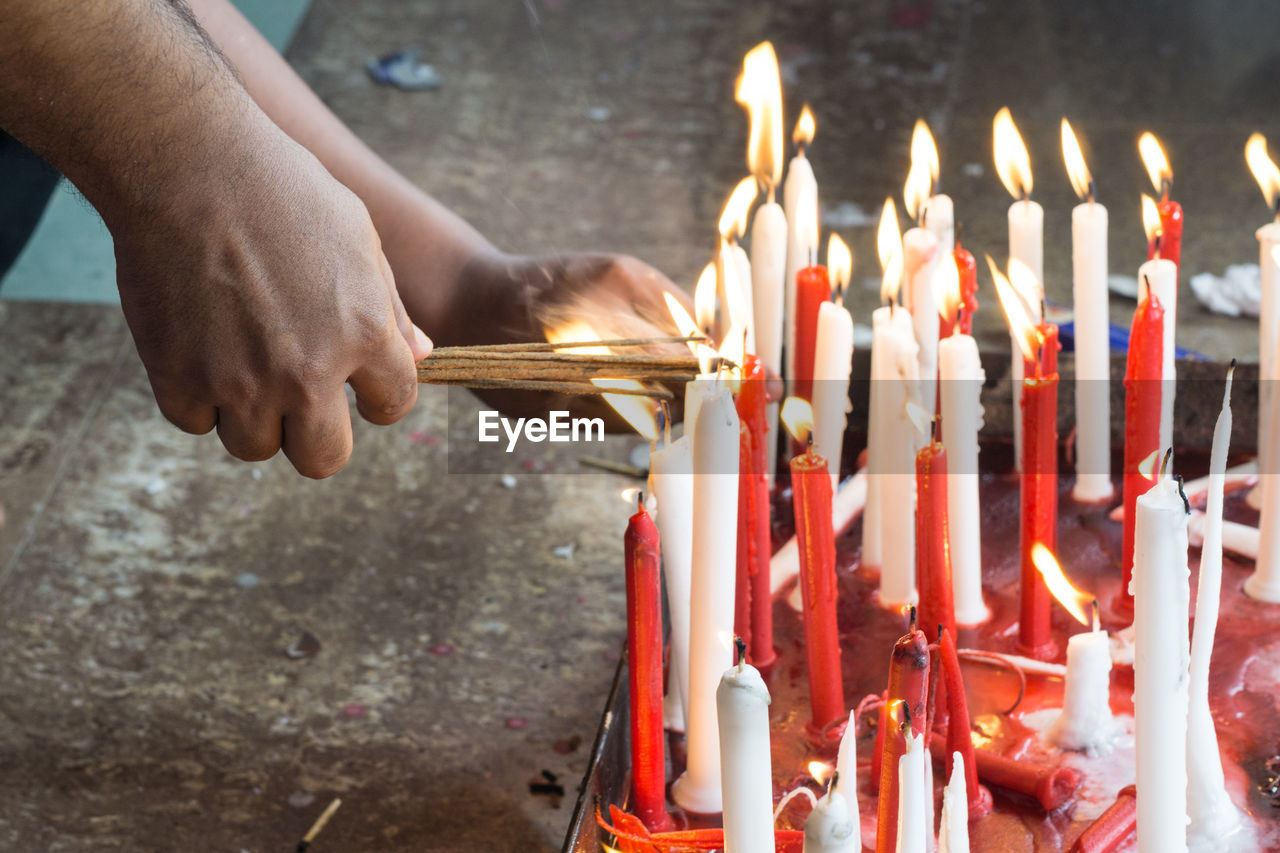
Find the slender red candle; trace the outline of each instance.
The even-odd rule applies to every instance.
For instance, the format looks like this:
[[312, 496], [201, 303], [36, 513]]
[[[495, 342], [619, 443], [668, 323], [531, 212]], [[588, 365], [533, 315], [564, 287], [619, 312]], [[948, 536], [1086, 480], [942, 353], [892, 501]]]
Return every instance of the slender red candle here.
[[1038, 542], [1053, 551], [1056, 547], [1058, 473], [1056, 420], [1059, 377], [1056, 370], [1058, 345], [1056, 325], [1042, 323], [1038, 328], [1043, 342], [1037, 360], [1025, 362], [1021, 404], [1023, 415], [1023, 457], [1021, 487], [1020, 594], [1019, 650], [1026, 655], [1042, 659], [1052, 658], [1058, 652], [1051, 633], [1051, 596], [1031, 557], [1032, 547]]
[[811, 729], [817, 733], [847, 712], [843, 691], [840, 648], [836, 612], [835, 549], [832, 510], [832, 489], [827, 460], [810, 449], [792, 459], [791, 465], [795, 523], [800, 556], [799, 579], [801, 587], [812, 714]]
[[831, 290], [827, 267], [815, 265], [798, 270], [796, 278], [795, 309], [796, 337], [796, 354], [794, 362], [796, 374], [794, 395], [811, 402], [819, 306], [830, 299]]
[[978, 310], [979, 304], [976, 297], [978, 286], [976, 268], [976, 262], [972, 253], [961, 247], [958, 240], [953, 254], [960, 276], [961, 302], [961, 310], [958, 322], [962, 334], [972, 334], [973, 315]]
[[653, 831], [669, 828], [672, 824], [665, 807], [665, 768], [663, 706], [662, 633], [659, 580], [660, 548], [658, 529], [641, 502], [637, 512], [631, 517], [624, 537], [628, 634], [628, 660], [633, 812]]
[[1166, 193], [1157, 204], [1162, 230], [1162, 235], [1158, 240], [1150, 242], [1148, 246], [1148, 260], [1158, 257], [1170, 260], [1176, 265], [1180, 264], [1181, 239], [1183, 228], [1183, 212], [1180, 203], [1170, 200]]
[[1114, 606], [1123, 613], [1132, 613], [1133, 599], [1128, 587], [1132, 576], [1137, 498], [1153, 485], [1153, 479], [1140, 472], [1140, 465], [1159, 451], [1162, 390], [1164, 310], [1157, 298], [1148, 291], [1148, 295], [1136, 309], [1131, 329], [1124, 382], [1126, 391], [1123, 485], [1124, 520], [1123, 524], [1122, 585]]
[[741, 424], [736, 598], [735, 603], [735, 633], [747, 643], [747, 661], [758, 668], [766, 668], [774, 662], [772, 607], [769, 565], [771, 554], [771, 507], [767, 472], [769, 431], [767, 405], [769, 401], [763, 364], [757, 356], [748, 354], [743, 363], [743, 376], [735, 403]]
[[[1053, 811], [1066, 804], [1080, 787], [1084, 777], [1076, 769], [1062, 764], [1052, 764], [1023, 755], [1015, 758], [984, 749], [975, 749], [974, 758], [979, 779], [989, 784], [1008, 789], [1035, 798], [1046, 811]], [[947, 746], [940, 737], [935, 737], [929, 743], [930, 752], [936, 762], [945, 762]]]
[[916, 518], [916, 547], [919, 594], [919, 620], [927, 637], [936, 642], [939, 624], [954, 634], [955, 628], [954, 601], [948, 535], [947, 496], [947, 458], [945, 448], [936, 438], [919, 451], [916, 458], [917, 509]]
[[1092, 822], [1080, 835], [1070, 849], [1071, 853], [1112, 853], [1131, 837], [1136, 830], [1136, 786], [1129, 785], [1119, 791], [1115, 802]]
[[912, 720], [922, 727], [926, 718], [930, 661], [927, 637], [913, 624], [911, 631], [896, 642], [891, 656], [888, 689], [881, 711], [871, 769], [872, 778], [879, 778], [876, 853], [894, 853], [897, 839], [899, 781], [898, 776], [899, 759], [905, 750], [905, 739], [896, 726], [891, 726], [889, 708], [897, 699], [904, 702]]
[[979, 783], [975, 755], [970, 728], [970, 719], [962, 675], [953, 631], [949, 629], [942, 632], [939, 641], [940, 658], [944, 673], [947, 699], [947, 718], [945, 778], [950, 780], [953, 767], [955, 754], [959, 752], [963, 759], [970, 821], [980, 818], [991, 812], [993, 804], [990, 791]]

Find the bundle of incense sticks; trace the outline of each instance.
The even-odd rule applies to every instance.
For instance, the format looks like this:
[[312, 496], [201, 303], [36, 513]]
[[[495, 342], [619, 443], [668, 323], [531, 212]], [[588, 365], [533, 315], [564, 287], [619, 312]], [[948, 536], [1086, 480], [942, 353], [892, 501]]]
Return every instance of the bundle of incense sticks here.
[[702, 337], [651, 337], [572, 342], [537, 342], [437, 348], [417, 365], [418, 381], [425, 384], [458, 385], [475, 389], [500, 389], [550, 391], [579, 395], [620, 394], [669, 399], [674, 395], [662, 384], [691, 381], [699, 371], [698, 360], [691, 354], [676, 355], [624, 354], [600, 351], [604, 349], [648, 347], [704, 341]]

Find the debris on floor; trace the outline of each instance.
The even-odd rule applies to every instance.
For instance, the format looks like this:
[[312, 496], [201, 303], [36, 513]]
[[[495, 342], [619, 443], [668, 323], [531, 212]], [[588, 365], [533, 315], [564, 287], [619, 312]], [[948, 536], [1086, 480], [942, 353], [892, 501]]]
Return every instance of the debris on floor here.
[[366, 61], [366, 69], [373, 80], [380, 85], [389, 85], [406, 90], [424, 90], [441, 88], [442, 81], [433, 66], [420, 62], [422, 51], [420, 47], [410, 47], [376, 58], [371, 58]]

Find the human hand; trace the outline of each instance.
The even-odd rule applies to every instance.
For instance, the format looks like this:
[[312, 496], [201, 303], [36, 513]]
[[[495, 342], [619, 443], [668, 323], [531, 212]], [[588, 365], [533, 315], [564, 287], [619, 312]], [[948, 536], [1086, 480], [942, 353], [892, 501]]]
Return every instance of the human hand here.
[[121, 303], [162, 413], [182, 430], [200, 435], [215, 428], [230, 454], [247, 461], [267, 460], [281, 448], [300, 474], [327, 478], [346, 464], [353, 445], [345, 382], [352, 384], [361, 416], [376, 424], [393, 424], [412, 408], [417, 394], [415, 362], [429, 354], [433, 343], [408, 319], [366, 208], [305, 150], [271, 127], [247, 133], [238, 127], [236, 143], [198, 158], [188, 155], [194, 165], [164, 184], [159, 215], [112, 217]]

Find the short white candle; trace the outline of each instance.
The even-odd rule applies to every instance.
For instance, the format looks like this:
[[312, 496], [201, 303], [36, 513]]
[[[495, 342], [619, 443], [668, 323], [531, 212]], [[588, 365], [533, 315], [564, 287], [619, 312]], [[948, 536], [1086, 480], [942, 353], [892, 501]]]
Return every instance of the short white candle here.
[[1106, 747], [1114, 733], [1114, 723], [1109, 704], [1110, 692], [1110, 676], [1112, 665], [1109, 637], [1105, 631], [1097, 629], [1072, 635], [1068, 641], [1063, 711], [1048, 730], [1049, 739], [1063, 749], [1093, 752]]
[[980, 396], [985, 379], [976, 342], [972, 336], [957, 333], [939, 341], [940, 393], [942, 437], [947, 456], [948, 539], [951, 559], [955, 614], [957, 624], [969, 626], [984, 623], [991, 613], [983, 601], [980, 530], [979, 451], [978, 435], [983, 423], [983, 411]]
[[692, 444], [689, 436], [685, 436], [650, 453], [650, 484], [657, 501], [657, 519], [670, 622], [668, 694], [675, 697], [678, 719], [669, 715], [668, 726], [683, 732], [688, 715], [688, 666], [693, 509]]
[[[796, 275], [799, 270], [809, 265], [817, 250], [817, 233], [806, 234], [807, 228], [797, 226], [801, 217], [800, 210], [801, 204], [811, 205], [816, 212], [819, 204], [817, 183], [810, 162], [801, 150], [790, 162], [784, 186], [784, 210], [788, 231], [785, 276], [785, 344], [786, 372], [784, 378], [789, 382], [795, 378], [795, 359]], [[818, 221], [816, 214], [807, 212], [803, 215], [811, 218], [814, 223]]]
[[1134, 675], [1137, 833], [1138, 853], [1184, 853], [1187, 849], [1187, 730], [1189, 643], [1189, 570], [1187, 560], [1187, 513], [1176, 483], [1166, 478], [1137, 498], [1133, 579], [1135, 648]]
[[696, 417], [692, 449], [694, 469], [689, 670], [689, 713], [686, 721], [688, 754], [685, 773], [673, 784], [672, 797], [682, 808], [696, 813], [713, 814], [722, 811], [719, 742], [715, 693], [719, 677], [731, 666], [735, 592], [739, 448], [739, 421], [727, 383], [720, 382], [703, 398]]
[[1148, 290], [1155, 296], [1164, 310], [1162, 345], [1161, 415], [1159, 441], [1159, 448], [1170, 448], [1173, 443], [1173, 421], [1176, 390], [1176, 359], [1177, 265], [1166, 259], [1156, 258], [1142, 264], [1138, 271], [1139, 291], [1139, 302], [1147, 298]]
[[887, 608], [915, 602], [915, 456], [918, 431], [911, 423], [906, 406], [909, 401], [914, 401], [918, 372], [915, 338], [910, 315], [902, 309], [885, 306], [873, 312], [872, 393], [869, 432], [868, 464], [869, 468], [867, 509], [864, 518], [863, 564], [880, 567], [880, 603]]
[[913, 330], [918, 348], [919, 403], [928, 413], [936, 410], [937, 352], [939, 332], [938, 302], [934, 290], [934, 277], [939, 256], [939, 243], [932, 231], [917, 227], [908, 230], [903, 236], [904, 266], [904, 304], [911, 313]]
[[851, 815], [846, 798], [830, 790], [815, 806], [805, 821], [803, 835], [803, 853], [858, 853], [862, 850], [858, 821]]
[[769, 724], [770, 695], [758, 670], [741, 660], [725, 671], [716, 692], [719, 731], [725, 853], [772, 853], [775, 849], [773, 826], [773, 788]]
[[1213, 434], [1205, 523], [1196, 600], [1195, 626], [1190, 655], [1187, 759], [1188, 765], [1188, 807], [1192, 837], [1206, 841], [1222, 838], [1238, 825], [1240, 815], [1227, 793], [1218, 740], [1209, 704], [1209, 668], [1219, 614], [1223, 549], [1222, 520], [1226, 466], [1232, 425], [1230, 400], [1233, 364], [1227, 378], [1223, 404]]
[[925, 773], [926, 751], [922, 733], [912, 733], [908, 728], [906, 739], [906, 749], [899, 759], [899, 787], [898, 826], [896, 844], [896, 853], [926, 853], [926, 836], [932, 836], [932, 827], [927, 825], [925, 797], [932, 798], [932, 791], [925, 791]]
[[835, 791], [843, 796], [847, 803], [847, 810], [855, 826], [859, 825], [859, 805], [857, 791], [857, 751], [856, 710], [851, 708], [847, 725], [838, 749], [836, 765], [836, 776], [833, 786]]
[[1075, 340], [1076, 478], [1072, 494], [1076, 501], [1094, 503], [1110, 499], [1115, 491], [1111, 480], [1109, 300], [1108, 293], [1107, 208], [1091, 200], [1075, 206], [1072, 214], [1073, 312]]
[[943, 791], [941, 818], [937, 849], [938, 853], [970, 853], [968, 828], [969, 812], [963, 755], [958, 751], [953, 754], [953, 768], [948, 782]]
[[833, 482], [833, 494], [838, 484], [847, 414], [850, 407], [848, 392], [853, 356], [853, 319], [842, 303], [827, 302], [820, 305], [817, 325], [812, 400], [814, 423], [813, 434], [814, 450], [827, 459]]
[[[782, 207], [770, 199], [756, 210], [752, 226], [750, 260], [751, 266], [753, 309], [755, 324], [756, 352], [767, 368], [780, 377], [784, 375], [782, 353], [786, 286], [787, 222]], [[767, 420], [771, 438], [776, 438], [777, 432], [779, 403], [775, 401], [768, 404]], [[771, 474], [776, 468], [777, 441], [769, 440], [768, 470]]]

